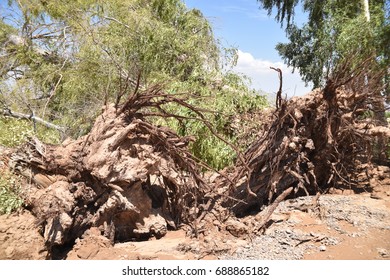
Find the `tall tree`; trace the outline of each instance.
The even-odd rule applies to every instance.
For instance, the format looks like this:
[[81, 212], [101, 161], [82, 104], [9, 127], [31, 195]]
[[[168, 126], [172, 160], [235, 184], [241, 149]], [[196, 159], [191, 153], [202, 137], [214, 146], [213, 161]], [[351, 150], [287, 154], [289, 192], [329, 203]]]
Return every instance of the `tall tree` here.
[[[376, 57], [371, 61], [378, 64], [383, 69], [389, 62], [389, 50], [388, 46], [390, 35], [388, 25], [389, 20], [385, 13], [386, 9], [386, 0], [373, 0], [369, 2], [365, 0], [348, 1], [344, 0], [311, 1], [307, 0], [258, 0], [261, 7], [267, 10], [270, 15], [275, 8], [277, 9], [276, 20], [282, 24], [287, 23], [286, 32], [290, 43], [281, 43], [276, 46], [277, 50], [287, 64], [297, 69], [305, 82], [312, 82], [315, 87], [322, 86], [331, 73], [345, 63], [349, 63], [351, 73], [357, 69], [354, 69], [370, 56]], [[294, 23], [294, 12], [299, 3], [308, 17], [308, 21], [301, 28]]]
[[[1, 57], [2, 78], [7, 81], [8, 90], [3, 90], [29, 106], [28, 110], [45, 115], [53, 108], [53, 114], [63, 114], [58, 119], [75, 129], [83, 128], [86, 119], [93, 118], [93, 108], [100, 107], [102, 102], [118, 99], [133, 86], [140, 71], [144, 82], [156, 82], [170, 79], [179, 81], [192, 80], [198, 77], [204, 64], [216, 71], [219, 66], [219, 50], [212, 33], [210, 25], [200, 12], [186, 9], [180, 0], [165, 1], [161, 9], [161, 0], [94, 1], [84, 0], [76, 1], [40, 0], [30, 0], [11, 1], [11, 13], [2, 15], [7, 21], [2, 23], [7, 27], [2, 35], [5, 55]], [[80, 118], [80, 123], [73, 126], [75, 113], [85, 115]]]

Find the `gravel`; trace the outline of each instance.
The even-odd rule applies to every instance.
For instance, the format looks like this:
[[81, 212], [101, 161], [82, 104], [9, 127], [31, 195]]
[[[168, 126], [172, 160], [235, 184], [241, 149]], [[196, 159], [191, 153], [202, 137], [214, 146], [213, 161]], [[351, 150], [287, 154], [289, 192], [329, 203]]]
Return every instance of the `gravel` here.
[[[301, 222], [298, 218], [291, 217], [286, 221], [282, 223], [276, 223], [266, 230], [264, 234], [253, 238], [247, 246], [238, 248], [233, 254], [225, 254], [218, 257], [221, 259], [234, 260], [238, 259], [251, 260], [259, 259], [274, 260], [297, 260], [302, 259], [305, 253], [316, 252], [326, 252], [329, 246], [336, 245], [341, 242], [337, 237], [326, 234], [320, 234], [312, 232], [308, 233], [293, 227]], [[364, 235], [369, 228], [390, 229], [390, 218], [388, 213], [383, 209], [377, 209], [369, 208], [364, 205], [356, 204], [351, 196], [328, 196], [324, 195], [319, 198], [319, 202], [320, 208], [314, 211], [322, 212], [322, 217], [321, 222], [327, 227], [329, 232], [332, 229], [352, 237], [356, 237]], [[313, 197], [302, 197], [281, 202], [274, 214], [287, 213], [297, 209], [302, 205], [309, 205]], [[347, 222], [356, 227], [356, 232], [347, 232], [340, 227], [339, 221]], [[377, 253], [387, 256], [388, 252], [380, 248]], [[319, 219], [319, 213], [312, 214]]]

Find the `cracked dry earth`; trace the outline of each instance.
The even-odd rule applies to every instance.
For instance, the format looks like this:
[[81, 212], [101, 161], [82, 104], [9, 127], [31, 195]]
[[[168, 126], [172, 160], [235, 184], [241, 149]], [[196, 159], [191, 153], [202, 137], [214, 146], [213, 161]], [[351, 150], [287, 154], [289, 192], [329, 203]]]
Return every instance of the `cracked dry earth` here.
[[[57, 258], [66, 259], [101, 259], [105, 260], [126, 259], [248, 259], [270, 259], [287, 260], [292, 259], [339, 260], [344, 259], [355, 260], [359, 259], [368, 260], [390, 260], [390, 178], [385, 178], [381, 185], [377, 185], [372, 193], [365, 192], [358, 194], [354, 194], [350, 191], [345, 191], [341, 194], [320, 195], [318, 206], [314, 209], [303, 207], [312, 201], [312, 197], [303, 197], [287, 200], [281, 203], [271, 217], [271, 224], [262, 235], [238, 238], [227, 233], [212, 229], [206, 232], [197, 239], [186, 237], [185, 230], [171, 231], [164, 237], [158, 240], [152, 240], [141, 242], [116, 243], [113, 247], [108, 240], [99, 234], [97, 229], [92, 228], [85, 233], [82, 238], [77, 240], [73, 247], [63, 252], [58, 252]], [[47, 253], [43, 245], [43, 239], [35, 225], [34, 217], [25, 209], [19, 213], [0, 216], [0, 259], [45, 259]]]

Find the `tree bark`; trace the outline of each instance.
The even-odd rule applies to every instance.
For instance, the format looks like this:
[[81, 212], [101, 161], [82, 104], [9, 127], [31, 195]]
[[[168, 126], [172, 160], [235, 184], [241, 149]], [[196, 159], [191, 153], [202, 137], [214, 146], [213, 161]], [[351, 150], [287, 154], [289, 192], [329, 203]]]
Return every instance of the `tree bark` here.
[[365, 17], [368, 22], [370, 21], [370, 17], [369, 4], [369, 0], [362, 0], [362, 2], [364, 9], [364, 13]]

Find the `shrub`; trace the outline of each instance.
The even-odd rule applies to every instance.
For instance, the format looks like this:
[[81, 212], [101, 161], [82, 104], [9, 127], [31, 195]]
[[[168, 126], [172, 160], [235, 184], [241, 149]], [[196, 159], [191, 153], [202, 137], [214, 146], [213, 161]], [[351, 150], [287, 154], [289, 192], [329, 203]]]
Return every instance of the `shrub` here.
[[21, 197], [21, 181], [19, 177], [9, 172], [0, 171], [0, 214], [8, 214], [21, 207], [23, 203], [23, 199]]
[[22, 120], [16, 119], [9, 117], [4, 116], [0, 116], [0, 145], [8, 147], [15, 147], [20, 145], [25, 142], [28, 137], [37, 136], [41, 140], [46, 143], [50, 143], [55, 144], [60, 142], [60, 136], [58, 132], [38, 125], [36, 131], [34, 131], [33, 123], [27, 120]]

